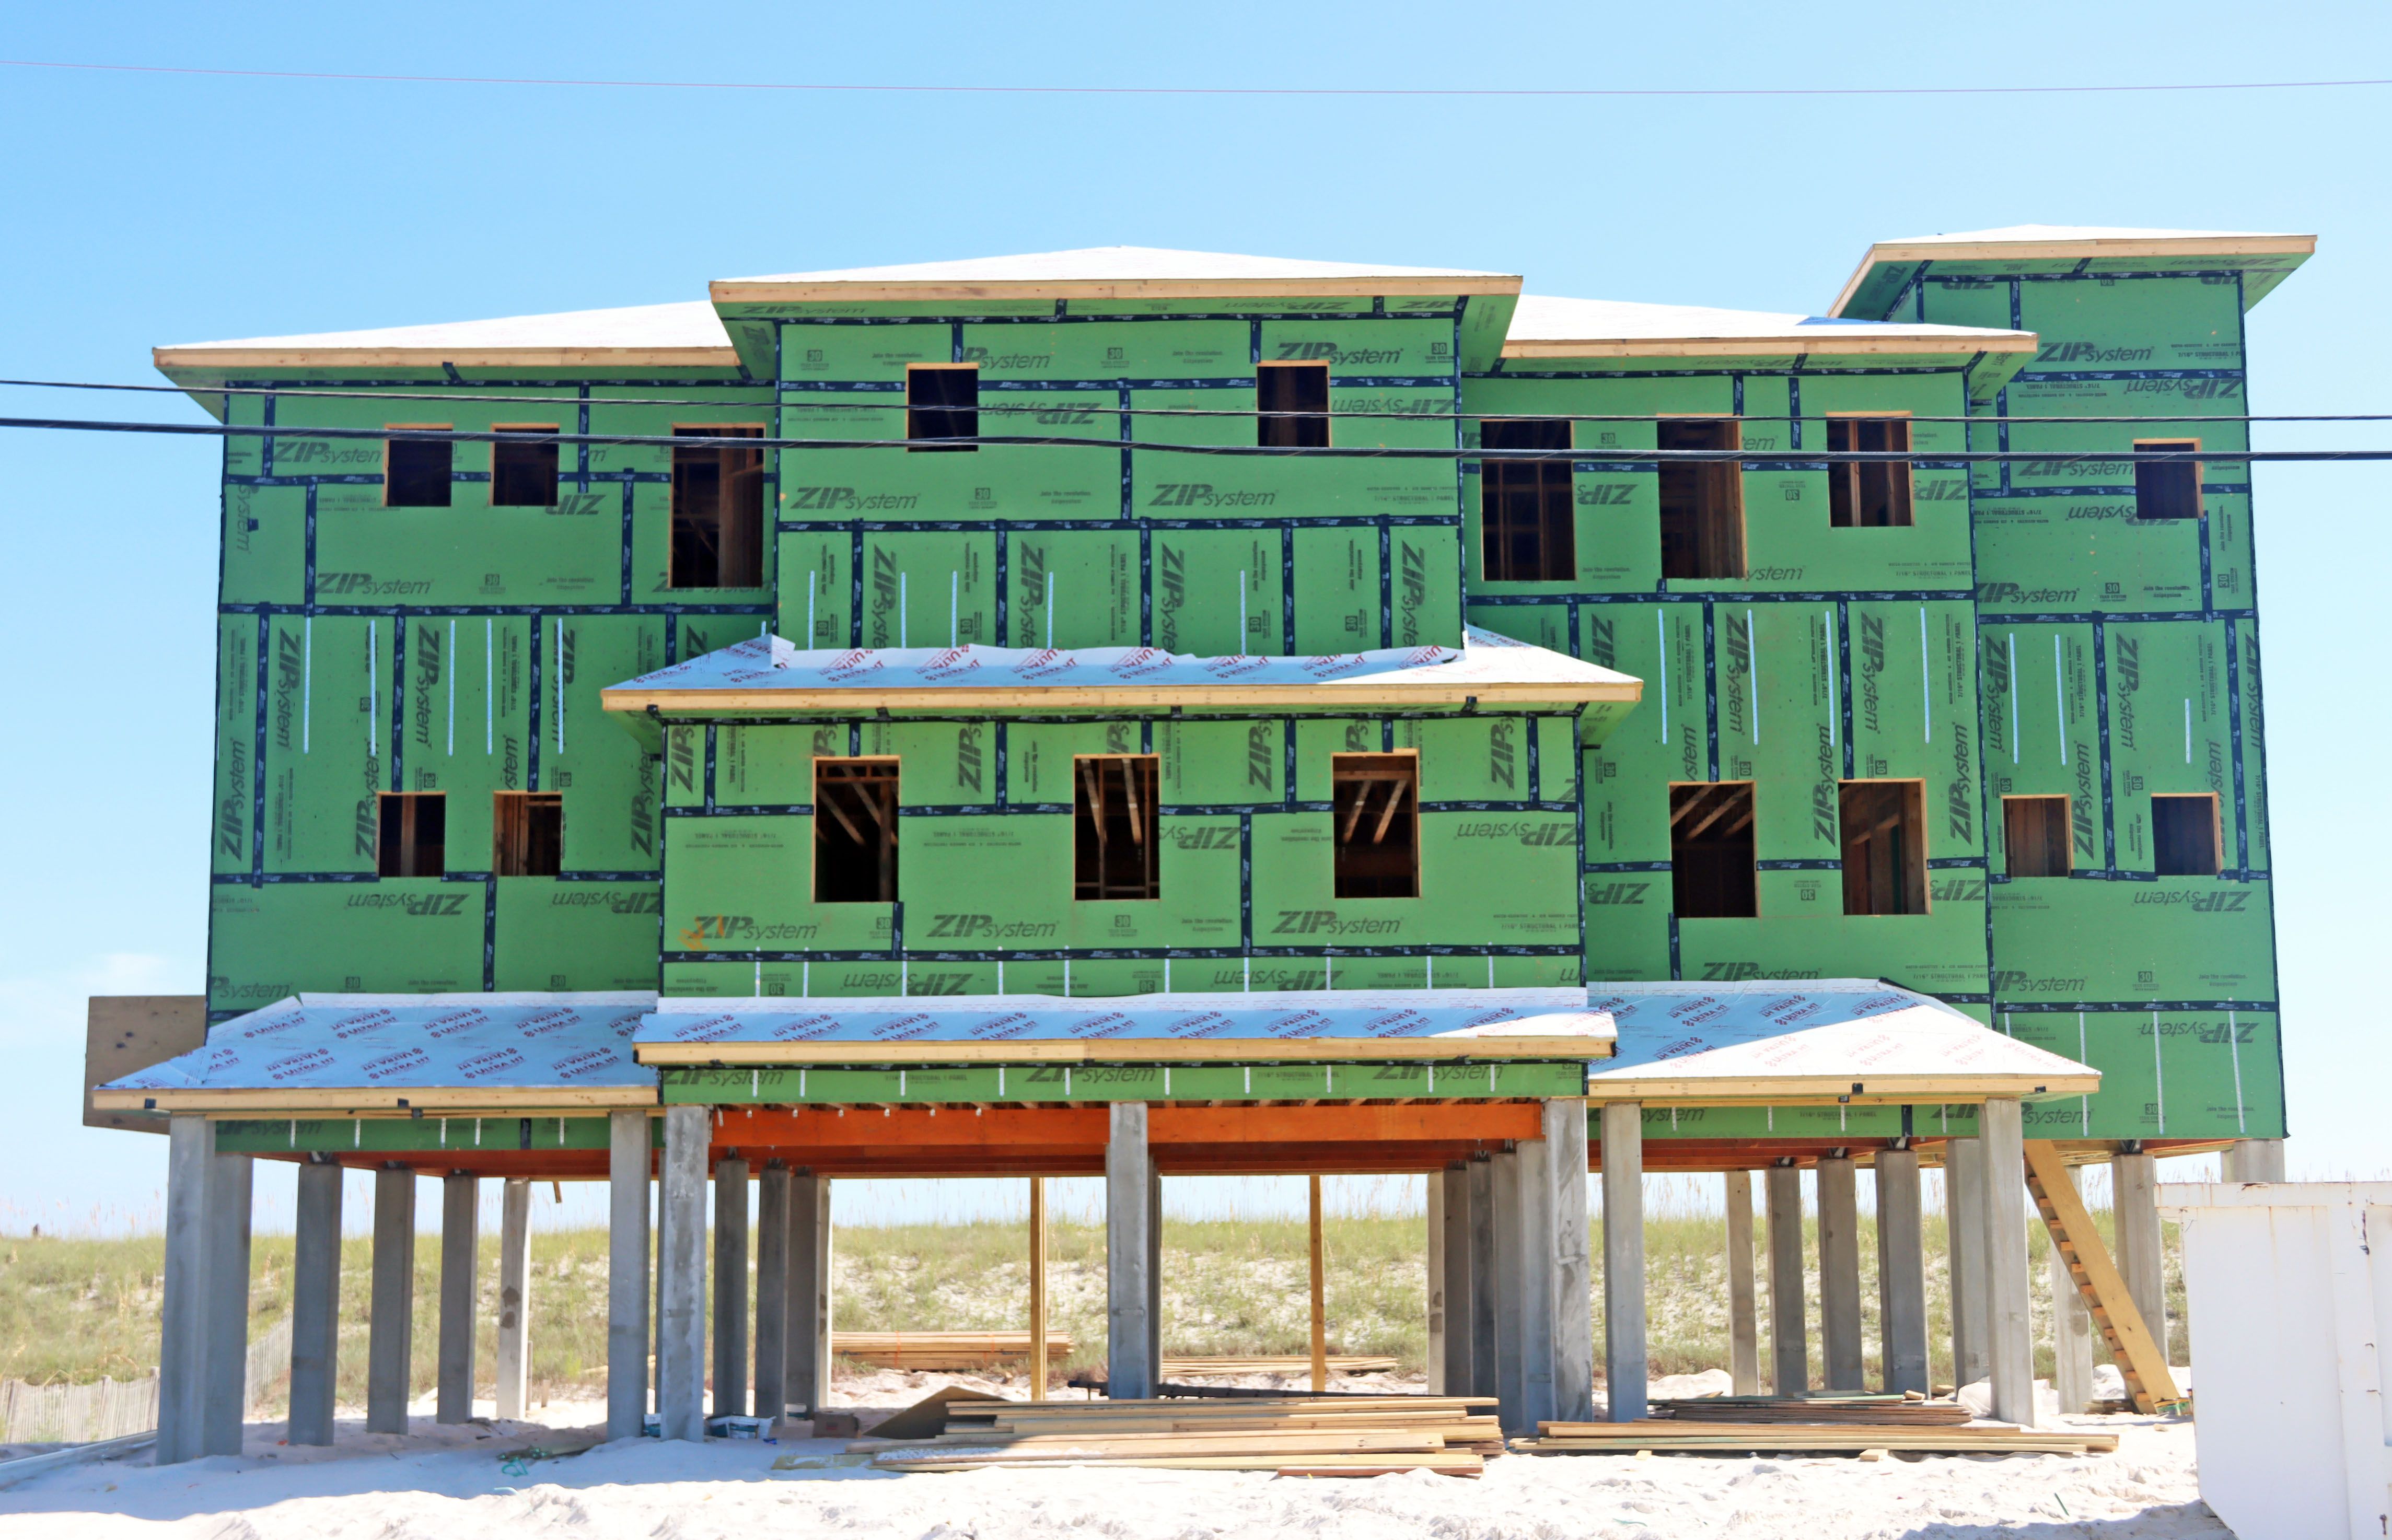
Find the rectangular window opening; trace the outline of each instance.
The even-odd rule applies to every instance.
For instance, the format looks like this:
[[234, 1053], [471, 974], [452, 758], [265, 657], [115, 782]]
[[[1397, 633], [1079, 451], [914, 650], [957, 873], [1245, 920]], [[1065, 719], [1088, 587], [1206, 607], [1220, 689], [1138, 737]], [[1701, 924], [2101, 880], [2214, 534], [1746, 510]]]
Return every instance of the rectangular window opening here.
[[912, 365], [906, 371], [907, 414], [906, 434], [909, 450], [941, 452], [976, 451], [977, 446], [968, 442], [943, 443], [940, 440], [968, 440], [978, 437], [978, 365]]
[[1337, 899], [1419, 897], [1418, 757], [1410, 754], [1349, 754], [1332, 756], [1334, 895]]
[[1847, 781], [1840, 783], [1840, 803], [1844, 912], [1849, 915], [1926, 914], [1928, 904], [1923, 781]]
[[[452, 443], [448, 441], [393, 440], [385, 441], [384, 505], [391, 507], [446, 507], [451, 504]], [[389, 428], [448, 431], [452, 425], [445, 424], [386, 424]]]
[[1074, 758], [1074, 898], [1080, 899], [1140, 900], [1160, 899], [1157, 803], [1159, 756], [1081, 756]]
[[[1831, 528], [1912, 526], [1912, 466], [1908, 460], [1868, 462], [1833, 462], [1828, 467]], [[1831, 417], [1826, 421], [1829, 452], [1868, 451], [1906, 453], [1910, 448], [1910, 423], [1906, 419], [1887, 417]]]
[[[754, 588], [762, 587], [763, 451], [759, 447], [706, 445], [672, 449], [670, 564], [668, 586], [675, 589]], [[759, 424], [675, 426], [674, 437], [722, 438], [761, 438], [764, 429]]]
[[1535, 451], [1554, 458], [1481, 461], [1482, 566], [1488, 581], [1572, 581], [1576, 576], [1570, 423], [1566, 420], [1488, 421], [1482, 423], [1481, 446], [1490, 450]]
[[[490, 503], [495, 506], [553, 507], [557, 500], [559, 446], [553, 442], [511, 442], [503, 437], [491, 445]], [[556, 424], [496, 426], [493, 431], [503, 434], [549, 435], [559, 432]]]
[[814, 899], [818, 902], [894, 902], [898, 898], [898, 823], [899, 762], [895, 759], [819, 759], [814, 762]]
[[445, 793], [384, 793], [379, 795], [378, 874], [386, 877], [425, 877], [445, 875]]
[[562, 793], [550, 792], [500, 792], [493, 793], [493, 835], [491, 870], [496, 876], [557, 876], [561, 871], [562, 843]]
[[[1667, 578], [1734, 578], [1745, 576], [1746, 564], [1740, 461], [1664, 461], [1658, 467], [1663, 576]], [[1740, 448], [1739, 425], [1735, 420], [1666, 420], [1657, 424], [1657, 447], [1663, 450], [1735, 450]]]
[[2154, 867], [2157, 875], [2215, 876], [2221, 871], [2219, 801], [2215, 794], [2181, 795], [2152, 795], [2152, 799]]
[[2013, 880], [2022, 878], [2067, 877], [2073, 871], [2071, 798], [2065, 796], [2007, 796], [2002, 798], [2007, 875]]
[[1257, 366], [1258, 445], [1265, 446], [1299, 447], [1325, 447], [1329, 446], [1329, 366], [1325, 363], [1266, 363]]
[[[2202, 516], [2200, 463], [2194, 459], [2135, 462], [2136, 517], [2140, 520], [2189, 520]], [[2190, 451], [2201, 447], [2198, 439], [2134, 440], [2135, 451]]]
[[1671, 843], [1672, 910], [1682, 918], [1756, 917], [1758, 912], [1755, 871], [1755, 786], [1751, 782], [1674, 783], [1670, 788]]

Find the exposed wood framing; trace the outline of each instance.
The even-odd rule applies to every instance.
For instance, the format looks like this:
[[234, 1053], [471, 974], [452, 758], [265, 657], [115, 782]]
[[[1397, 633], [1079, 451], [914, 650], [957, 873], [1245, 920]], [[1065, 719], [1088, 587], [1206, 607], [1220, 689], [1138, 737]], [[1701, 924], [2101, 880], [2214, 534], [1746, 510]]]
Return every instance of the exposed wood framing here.
[[2096, 1328], [2111, 1351], [2137, 1410], [2149, 1414], [2184, 1399], [2161, 1352], [2132, 1300], [2121, 1275], [2107, 1252], [2060, 1155], [2048, 1141], [2023, 1141], [2026, 1182], [2054, 1243], [2085, 1298]]

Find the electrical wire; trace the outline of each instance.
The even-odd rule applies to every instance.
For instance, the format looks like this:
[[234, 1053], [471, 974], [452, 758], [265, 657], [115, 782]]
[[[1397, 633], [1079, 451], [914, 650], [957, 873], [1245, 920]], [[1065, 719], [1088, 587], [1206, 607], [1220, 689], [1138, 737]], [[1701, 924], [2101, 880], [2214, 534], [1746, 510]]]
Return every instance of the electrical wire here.
[[415, 428], [273, 427], [214, 423], [195, 424], [0, 417], [0, 428], [198, 436], [577, 446], [624, 447], [810, 450], [900, 448], [953, 450], [972, 447], [1084, 447], [1213, 457], [1451, 459], [1544, 461], [1576, 458], [1628, 463], [1742, 462], [1999, 464], [2353, 461], [2392, 460], [2392, 448], [2272, 450], [2208, 448], [2057, 451], [1905, 451], [1604, 448], [1588, 454], [1456, 446], [1210, 445], [1044, 435], [968, 435], [911, 439], [808, 439], [444, 430]]
[[510, 77], [266, 70], [0, 58], [0, 66], [40, 70], [300, 81], [626, 89], [780, 92], [813, 94], [916, 94], [974, 96], [1218, 97], [1239, 97], [1583, 98], [1834, 97], [2133, 94], [2338, 89], [2392, 85], [2392, 79], [2029, 85], [1950, 85], [1696, 87], [1463, 87], [1177, 86], [795, 83], [557, 77]]
[[[0, 387], [210, 395], [435, 402], [475, 402], [540, 407], [579, 406], [586, 403], [573, 396], [501, 395], [452, 391], [344, 390], [315, 387], [192, 386], [0, 379]], [[1143, 408], [1108, 405], [1092, 409], [1103, 415], [1202, 418], [1289, 417], [1346, 420], [1615, 422], [1634, 423], [1682, 420], [1689, 414], [1633, 414], [1429, 412], [1345, 410], [1271, 412], [1247, 408]], [[1985, 424], [2005, 421], [2013, 425], [2085, 424], [2362, 422], [2392, 421], [2392, 414], [2191, 414], [2101, 416], [1960, 417], [1905, 414], [1902, 420], [1914, 423]], [[655, 406], [770, 409], [902, 410], [904, 402], [714, 399], [699, 396], [591, 397], [586, 404], [594, 407]], [[992, 401], [983, 397], [973, 410], [1019, 415], [1058, 409], [1053, 403]], [[1722, 414], [1744, 421], [1817, 421], [1849, 413], [1778, 414]], [[771, 382], [759, 382], [755, 389], [772, 390]], [[1042, 395], [1066, 395], [1065, 391], [1041, 391]]]

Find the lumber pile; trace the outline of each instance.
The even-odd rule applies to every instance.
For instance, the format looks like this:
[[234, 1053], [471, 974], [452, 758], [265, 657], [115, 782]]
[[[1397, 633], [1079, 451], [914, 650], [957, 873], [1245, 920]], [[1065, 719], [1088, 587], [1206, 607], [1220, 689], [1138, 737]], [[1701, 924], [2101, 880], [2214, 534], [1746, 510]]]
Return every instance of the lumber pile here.
[[947, 1404], [945, 1428], [937, 1437], [893, 1445], [873, 1442], [851, 1446], [855, 1452], [871, 1452], [875, 1469], [905, 1471], [958, 1471], [987, 1468], [1072, 1465], [1273, 1471], [1283, 1475], [1366, 1476], [1420, 1469], [1472, 1478], [1483, 1471], [1484, 1457], [1503, 1448], [1491, 1398], [1409, 1396], [1322, 1398], [1289, 1397], [1228, 1401], [957, 1402]]
[[[1307, 1355], [1164, 1357], [1160, 1367], [1164, 1378], [1213, 1378], [1259, 1374], [1303, 1375], [1310, 1372], [1311, 1361]], [[1360, 1374], [1392, 1372], [1400, 1365], [1397, 1357], [1367, 1355], [1330, 1355], [1325, 1362], [1331, 1373]]]
[[[833, 1355], [877, 1366], [911, 1370], [963, 1370], [1029, 1358], [1030, 1332], [1024, 1331], [939, 1331], [904, 1332], [833, 1331]], [[1068, 1358], [1073, 1344], [1069, 1333], [1048, 1332], [1046, 1345], [1050, 1361]]]
[[1543, 1421], [1538, 1438], [1512, 1440], [1512, 1451], [1539, 1455], [1673, 1453], [1756, 1454], [2044, 1454], [2072, 1456], [2115, 1452], [2117, 1437], [2079, 1429], [2033, 1430], [2004, 1425], [1913, 1426], [1857, 1423], [1830, 1425], [1668, 1419], [1615, 1423]]
[[1685, 1422], [1857, 1426], [1949, 1427], [1970, 1423], [1973, 1415], [1967, 1406], [1956, 1401], [1931, 1401], [1893, 1396], [1853, 1396], [1840, 1397], [1711, 1397], [1657, 1401], [1650, 1406], [1655, 1417]]

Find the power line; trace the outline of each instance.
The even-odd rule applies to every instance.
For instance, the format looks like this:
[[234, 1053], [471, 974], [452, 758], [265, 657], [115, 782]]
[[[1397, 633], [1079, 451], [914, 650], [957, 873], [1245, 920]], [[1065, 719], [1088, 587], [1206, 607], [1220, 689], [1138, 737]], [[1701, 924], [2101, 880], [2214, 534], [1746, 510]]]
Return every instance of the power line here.
[[2392, 459], [2392, 449], [2138, 449], [2105, 451], [1904, 451], [1604, 448], [1583, 453], [1452, 446], [1202, 445], [1078, 436], [994, 435], [884, 439], [821, 439], [443, 430], [414, 428], [272, 427], [214, 423], [195, 424], [0, 417], [0, 428], [190, 436], [278, 438], [679, 448], [712, 447], [793, 450], [999, 447], [1081, 447], [1216, 457], [1453, 459], [1545, 461], [1572, 459], [1628, 463], [1742, 462], [1993, 464], [2372, 461]]
[[[477, 402], [526, 406], [649, 406], [834, 410], [903, 409], [904, 402], [721, 399], [699, 396], [609, 396], [590, 398], [444, 391], [344, 390], [318, 387], [192, 386], [0, 379], [0, 387], [305, 399], [432, 402]], [[1270, 412], [1250, 408], [1146, 408], [1108, 405], [1091, 409], [1103, 415], [1213, 418], [1283, 417], [1338, 420], [1537, 421], [1642, 423], [1681, 420], [1689, 414], [1626, 414], [1369, 411], [1346, 409]], [[2071, 424], [2278, 423], [2392, 421], [2392, 414], [2149, 414], [2101, 416], [1963, 417], [1904, 414], [1900, 420], [1916, 423], [1987, 424], [2005, 421], [2012, 425]], [[1878, 414], [1776, 414], [1749, 412], [1720, 414], [1744, 422], [1819, 421], [1832, 417]], [[994, 402], [983, 397], [973, 410], [1020, 415], [1057, 409], [1053, 404]], [[1064, 395], [1071, 390], [1048, 385], [1036, 394]], [[755, 390], [773, 390], [772, 382], [758, 382]], [[297, 432], [276, 425], [274, 433]]]
[[286, 71], [54, 60], [0, 59], [0, 66], [60, 71], [332, 82], [625, 89], [781, 92], [820, 94], [890, 94], [1144, 97], [1500, 98], [1816, 97], [2130, 94], [2335, 89], [2388, 85], [2392, 79], [2038, 85], [1670, 87], [1509, 87], [1153, 86], [734, 82], [615, 78], [516, 77]]

